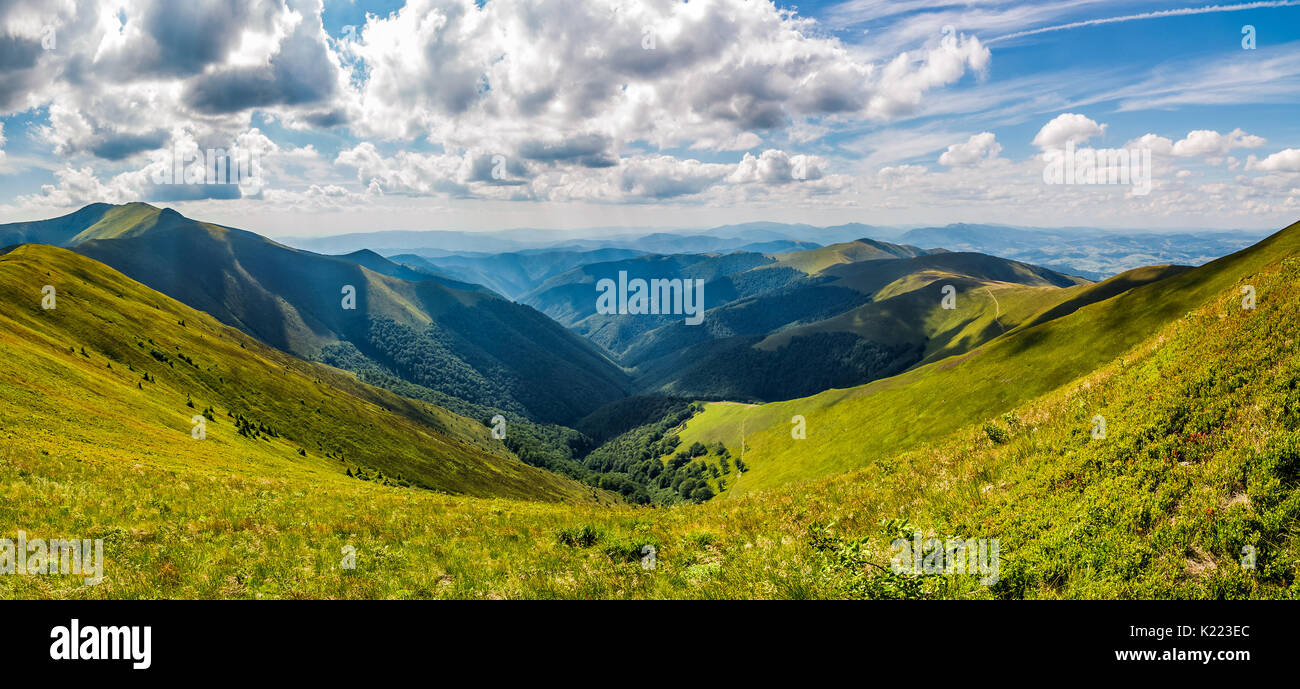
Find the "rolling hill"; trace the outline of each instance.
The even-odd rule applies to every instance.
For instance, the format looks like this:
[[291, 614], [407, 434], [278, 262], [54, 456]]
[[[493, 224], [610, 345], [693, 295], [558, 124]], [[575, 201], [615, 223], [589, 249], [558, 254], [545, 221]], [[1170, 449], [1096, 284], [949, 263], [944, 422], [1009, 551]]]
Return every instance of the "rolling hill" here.
[[391, 256], [392, 260], [412, 267], [437, 271], [465, 281], [483, 285], [510, 299], [517, 299], [552, 277], [586, 264], [625, 259], [640, 255], [641, 251], [625, 249], [599, 249], [590, 251], [555, 250], [527, 251], [496, 254], [480, 254], [427, 257], [414, 254], [402, 254]]
[[[1062, 291], [1088, 281], [1034, 266], [980, 254], [946, 252], [864, 239], [813, 249], [774, 255], [753, 254], [650, 256], [585, 266], [552, 279], [524, 298], [529, 303], [610, 351], [635, 374], [637, 392], [690, 398], [771, 401], [805, 396], [831, 388], [844, 388], [899, 373], [936, 354], [962, 351], [1002, 333], [1020, 311], [1026, 316], [1070, 297]], [[701, 326], [686, 324], [681, 316], [596, 315], [592, 298], [594, 281], [624, 272], [629, 276], [703, 278], [707, 313]], [[943, 310], [940, 288], [953, 285], [964, 303], [977, 309]], [[988, 295], [998, 289], [1009, 311], [1003, 317], [997, 300]]]
[[572, 422], [626, 393], [627, 376], [591, 346], [528, 307], [514, 304], [472, 284], [459, 289], [454, 281], [401, 266], [371, 253], [332, 258], [283, 246], [253, 233], [198, 221], [144, 204], [127, 204], [82, 219], [96, 221], [72, 235], [76, 224], [64, 218], [53, 221], [71, 248], [286, 352], [328, 362], [355, 361], [359, 355], [404, 379], [486, 407], [511, 411], [544, 422]]
[[[0, 596], [106, 598], [170, 597], [277, 598], [1295, 598], [1300, 554], [1300, 446], [1295, 345], [1300, 339], [1300, 231], [1298, 224], [1254, 247], [1196, 270], [1176, 271], [1037, 325], [1026, 324], [972, 352], [867, 387], [807, 400], [808, 437], [797, 447], [789, 439], [789, 403], [750, 407], [716, 404], [688, 423], [683, 435], [699, 437], [704, 420], [721, 429], [723, 408], [752, 414], [745, 456], [751, 471], [726, 476], [743, 484], [773, 473], [777, 463], [827, 452], [851, 472], [822, 478], [810, 463], [786, 481], [729, 494], [729, 499], [657, 510], [445, 496], [350, 479], [335, 472], [281, 473], [282, 465], [251, 464], [234, 476], [193, 461], [160, 466], [75, 456], [58, 446], [76, 436], [68, 427], [47, 438], [31, 421], [0, 448], [0, 520], [38, 532], [105, 538], [105, 582], [89, 588], [73, 577], [0, 577]], [[891, 540], [919, 532], [927, 537], [1000, 539], [998, 579], [986, 587], [977, 575], [933, 576], [890, 572]], [[6, 303], [37, 300], [40, 267], [23, 273]], [[41, 419], [61, 414], [19, 398], [3, 418], [39, 410]], [[339, 567], [341, 546], [357, 550], [356, 569]], [[1241, 288], [1250, 285], [1258, 293], [1258, 308], [1243, 309]], [[644, 546], [656, 548], [656, 567], [647, 571], [639, 560]], [[1097, 414], [1108, 422], [1106, 438], [1091, 437]], [[917, 395], [903, 394], [901, 382], [922, 386]], [[63, 356], [62, 341], [40, 358]], [[1123, 285], [1088, 287], [1102, 294]]]
[[459, 280], [433, 267], [410, 265], [388, 259], [368, 249], [364, 249], [347, 254], [336, 256], [336, 258], [352, 262], [362, 266], [373, 272], [413, 282], [432, 280], [444, 286], [459, 290], [468, 291], [489, 292], [488, 288], [480, 284]]
[[[829, 390], [812, 396], [758, 406], [715, 404], [689, 422], [680, 436], [682, 442], [724, 443], [733, 454], [739, 454], [743, 441], [745, 462], [753, 469], [733, 482], [733, 491], [743, 493], [846, 472], [934, 441], [961, 428], [990, 419], [1026, 401], [1056, 389], [1111, 361], [1217, 294], [1242, 287], [1244, 278], [1284, 258], [1300, 254], [1300, 225], [1294, 225], [1249, 248], [1194, 269], [1142, 269], [1114, 278], [1120, 282], [1062, 290], [1063, 301], [1045, 309], [968, 352], [935, 360], [901, 374], [852, 388]], [[791, 438], [792, 417], [805, 417], [808, 431], [804, 441]]]
[[[357, 382], [353, 375], [277, 351], [203, 313], [148, 288], [101, 263], [60, 248], [31, 244], [8, 248], [0, 257], [0, 301], [10, 306], [0, 316], [0, 353], [8, 372], [0, 382], [0, 413], [6, 445], [97, 466], [148, 467], [149, 471], [193, 472], [207, 481], [274, 479], [308, 482], [352, 476], [371, 481], [458, 494], [550, 500], [594, 499], [590, 488], [518, 461], [482, 423]], [[205, 438], [195, 438], [197, 416], [202, 414]], [[54, 302], [44, 303], [46, 284], [54, 288]]]

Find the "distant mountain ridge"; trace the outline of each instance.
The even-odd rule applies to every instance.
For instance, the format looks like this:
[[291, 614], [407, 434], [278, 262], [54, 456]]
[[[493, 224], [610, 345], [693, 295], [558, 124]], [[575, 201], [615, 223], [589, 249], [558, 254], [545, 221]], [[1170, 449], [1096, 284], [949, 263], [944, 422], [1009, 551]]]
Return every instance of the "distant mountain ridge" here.
[[462, 252], [487, 253], [514, 253], [537, 249], [583, 251], [606, 248], [619, 248], [655, 253], [757, 251], [774, 254], [782, 249], [755, 245], [784, 241], [826, 245], [849, 242], [865, 237], [927, 248], [986, 253], [1040, 265], [1093, 280], [1103, 279], [1137, 267], [1155, 264], [1198, 265], [1251, 244], [1264, 236], [1264, 232], [1193, 229], [1175, 231], [1123, 230], [1080, 227], [1042, 228], [973, 223], [955, 223], [944, 226], [906, 228], [858, 223], [824, 226], [770, 222], [752, 222], [708, 228], [591, 228], [584, 230], [513, 230], [474, 232], [442, 231], [391, 231], [284, 240], [291, 245], [327, 253], [344, 253], [367, 247], [386, 255], [415, 254], [428, 258]]
[[1200, 265], [1253, 244], [1263, 237], [1265, 233], [1212, 231], [1162, 233], [1148, 232], [1122, 232], [1083, 228], [1020, 228], [1007, 226], [957, 223], [945, 226], [913, 229], [901, 235], [901, 241], [928, 246], [941, 246], [949, 250], [987, 253], [1044, 266], [1097, 280], [1139, 267], [1158, 264]]
[[[962, 296], [979, 289], [1017, 287], [1056, 291], [1088, 282], [1039, 267], [980, 254], [954, 253], [865, 239], [781, 254], [745, 253], [641, 256], [619, 261], [588, 264], [551, 278], [520, 299], [600, 345], [633, 371], [638, 394], [710, 399], [767, 400], [786, 399], [835, 387], [845, 387], [901, 372], [937, 351], [954, 351], [997, 336], [996, 309], [980, 295], [977, 310], [964, 312], [964, 319], [947, 317], [937, 282], [952, 285]], [[616, 278], [622, 272], [631, 278], [704, 279], [704, 324], [691, 326], [679, 315], [597, 314], [593, 298], [596, 281]], [[864, 318], [870, 328], [854, 325]]]

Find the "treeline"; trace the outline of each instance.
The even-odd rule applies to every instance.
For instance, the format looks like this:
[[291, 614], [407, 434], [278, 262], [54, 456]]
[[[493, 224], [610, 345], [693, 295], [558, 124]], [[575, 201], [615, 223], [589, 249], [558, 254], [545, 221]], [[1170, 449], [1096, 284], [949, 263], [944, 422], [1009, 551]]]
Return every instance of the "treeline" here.
[[[321, 362], [356, 373], [361, 381], [409, 398], [425, 401], [492, 427], [491, 419], [498, 414], [506, 418], [505, 447], [526, 463], [620, 495], [632, 503], [646, 505], [708, 500], [725, 488], [727, 474], [743, 469], [743, 464], [731, 460], [724, 446], [708, 447], [698, 443], [679, 449], [680, 439], [672, 432], [704, 407], [681, 397], [653, 396], [627, 398], [602, 407], [577, 423], [578, 429], [534, 422], [511, 410], [477, 404], [404, 380], [348, 343], [325, 347], [318, 358]], [[661, 458], [674, 455], [667, 463]]]
[[[597, 478], [578, 460], [596, 444], [580, 432], [563, 426], [533, 422], [512, 409], [473, 403], [432, 388], [409, 382], [366, 356], [349, 343], [325, 346], [317, 358], [323, 363], [355, 373], [362, 382], [389, 390], [402, 396], [431, 403], [462, 416], [478, 420], [489, 427], [492, 416], [500, 414], [507, 419], [507, 433], [502, 443], [525, 463], [595, 485]], [[450, 429], [437, 428], [444, 433]]]
[[[599, 487], [619, 493], [632, 502], [640, 504], [668, 504], [696, 497], [691, 494], [681, 495], [677, 473], [683, 464], [671, 468], [659, 458], [674, 453], [680, 442], [679, 436], [670, 432], [684, 423], [703, 408], [701, 404], [682, 399], [664, 398], [639, 398], [650, 408], [656, 410], [658, 419], [625, 431], [597, 447], [583, 459], [584, 466], [601, 475]], [[627, 405], [613, 411], [610, 418], [627, 418], [636, 413]]]
[[577, 423], [576, 429], [583, 433], [599, 444], [634, 428], [660, 422], [668, 415], [679, 414], [688, 401], [681, 398], [659, 395], [629, 397], [603, 406]]

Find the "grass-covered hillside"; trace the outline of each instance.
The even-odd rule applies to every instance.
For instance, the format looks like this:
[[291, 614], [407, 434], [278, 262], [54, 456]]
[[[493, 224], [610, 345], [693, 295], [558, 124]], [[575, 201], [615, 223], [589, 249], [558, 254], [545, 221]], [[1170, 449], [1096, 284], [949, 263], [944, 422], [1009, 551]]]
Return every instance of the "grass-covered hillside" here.
[[[572, 423], [610, 401], [624, 397], [629, 383], [625, 374], [594, 347], [532, 309], [506, 300], [480, 287], [398, 265], [368, 251], [337, 258], [291, 249], [254, 233], [187, 218], [172, 210], [135, 202], [120, 206], [92, 207], [78, 214], [47, 221], [45, 235], [59, 234], [63, 244], [285, 352], [338, 364], [361, 357], [405, 380], [478, 404], [546, 422]], [[70, 238], [78, 218], [85, 226]], [[23, 233], [31, 234], [33, 224], [24, 224]]]
[[[145, 472], [181, 472], [195, 480], [295, 480], [306, 486], [325, 481], [389, 483], [461, 494], [552, 500], [593, 498], [590, 488], [519, 462], [480, 422], [358, 382], [351, 374], [294, 358], [148, 288], [99, 263], [66, 250], [42, 245], [21, 245], [0, 256], [0, 354], [7, 370], [0, 382], [0, 435], [8, 448], [92, 467], [136, 467]], [[206, 439], [193, 438], [194, 416], [204, 416]], [[52, 287], [54, 301], [43, 303], [46, 285]], [[21, 525], [20, 511], [4, 522]]]
[[[716, 404], [694, 418], [681, 435], [682, 442], [724, 443], [736, 455], [745, 445], [745, 460], [752, 469], [732, 483], [732, 491], [746, 492], [845, 472], [935, 440], [968, 425], [978, 423], [1061, 386], [1122, 354], [1168, 323], [1269, 264], [1300, 253], [1300, 226], [1292, 226], [1249, 248], [1195, 269], [1138, 276], [1137, 286], [1092, 304], [1069, 303], [1076, 310], [1044, 321], [1033, 318], [964, 354], [936, 361], [898, 375], [853, 388], [829, 390], [813, 396], [754, 407]], [[791, 438], [792, 418], [797, 415], [806, 419], [807, 437], [803, 441]], [[1084, 297], [1105, 296], [1107, 288], [1099, 288]], [[1163, 274], [1165, 278], [1140, 285], [1142, 280]]]
[[[87, 588], [71, 577], [2, 577], [2, 596], [121, 597], [592, 597], [795, 598], [848, 597], [1295, 597], [1300, 556], [1296, 525], [1300, 515], [1300, 326], [1300, 256], [1293, 227], [1250, 252], [1125, 293], [1120, 304], [1095, 303], [1049, 325], [1080, 318], [1094, 328], [1142, 318], [1131, 331], [1113, 331], [1128, 342], [1090, 355], [1098, 364], [1074, 374], [1059, 369], [1060, 384], [981, 414], [969, 406], [924, 441], [883, 443], [874, 436], [914, 419], [906, 403], [836, 428], [819, 427], [810, 413], [807, 442], [836, 433], [846, 445], [866, 447], [854, 472], [691, 505], [660, 509], [453, 497], [347, 479], [334, 472], [284, 472], [268, 463], [234, 474], [197, 461], [140, 461], [72, 452], [63, 437], [78, 437], [65, 424], [46, 446], [31, 430], [11, 436], [0, 453], [0, 521], [34, 532], [104, 538], [107, 559], [105, 583]], [[927, 537], [999, 539], [999, 580], [986, 587], [974, 575], [918, 576], [889, 573], [890, 539], [919, 532]], [[1011, 341], [1026, 360], [1021, 388], [1044, 385], [1032, 348], [1068, 335], [1079, 347], [1099, 347], [1080, 327]], [[947, 400], [952, 406], [1018, 380], [999, 369], [991, 381], [969, 376], [962, 388], [948, 381]], [[781, 458], [768, 441], [745, 450], [754, 475]], [[1258, 294], [1257, 309], [1243, 309], [1241, 289], [1249, 284]], [[340, 566], [346, 546], [356, 548], [356, 569]], [[1105, 417], [1106, 437], [1093, 438], [1094, 416]], [[1245, 546], [1254, 548], [1253, 569], [1241, 566]], [[654, 568], [642, 566], [647, 546], [654, 547]]]
[[[1004, 332], [1019, 314], [1037, 314], [1071, 297], [1066, 291], [1088, 281], [1035, 266], [981, 254], [956, 253], [862, 239], [814, 249], [773, 255], [740, 252], [723, 255], [648, 255], [625, 260], [588, 264], [551, 278], [522, 299], [607, 350], [633, 372], [635, 390], [648, 395], [755, 401], [772, 401], [806, 396], [831, 388], [849, 387], [900, 373], [930, 357], [963, 351]], [[678, 278], [703, 280], [706, 315], [700, 324], [686, 324], [682, 315], [596, 314], [594, 284], [601, 279], [617, 280], [622, 272], [630, 279]], [[966, 308], [943, 310], [941, 287], [955, 287]], [[1006, 318], [990, 290], [1005, 290]]]
[[895, 244], [864, 238], [853, 241], [834, 244], [804, 251], [786, 252], [775, 256], [777, 265], [792, 267], [809, 275], [817, 274], [832, 266], [866, 261], [899, 258], [907, 258], [942, 252], [942, 250], [925, 250], [915, 246]]

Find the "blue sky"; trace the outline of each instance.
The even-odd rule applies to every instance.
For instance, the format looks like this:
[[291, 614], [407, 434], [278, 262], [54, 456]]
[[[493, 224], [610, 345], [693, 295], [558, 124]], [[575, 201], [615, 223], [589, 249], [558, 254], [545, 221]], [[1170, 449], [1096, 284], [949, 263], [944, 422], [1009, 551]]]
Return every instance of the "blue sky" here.
[[[861, 0], [769, 4], [755, 0], [423, 0], [372, 2], [362, 0], [132, 1], [36, 0], [0, 11], [0, 222], [61, 215], [89, 202], [149, 200], [192, 215], [279, 236], [388, 229], [488, 229], [509, 227], [704, 226], [749, 220], [906, 225], [966, 222], [1159, 228], [1273, 228], [1300, 220], [1300, 2], [1220, 3], [989, 0], [958, 3]], [[1067, 144], [1075, 148], [1151, 151], [1149, 194], [1135, 184], [1051, 185], [1042, 174], [1048, 159]], [[257, 160], [256, 184], [176, 184], [158, 175], [179, 157], [236, 147]]]

